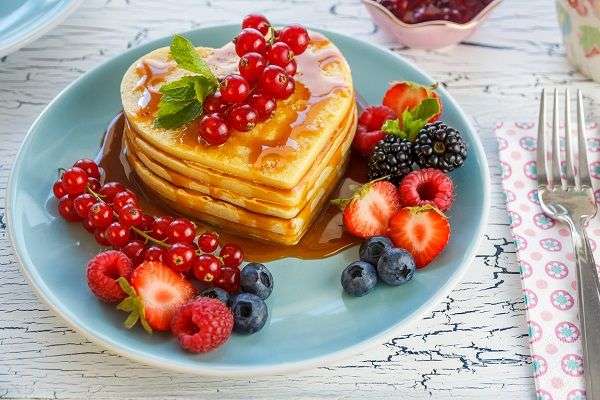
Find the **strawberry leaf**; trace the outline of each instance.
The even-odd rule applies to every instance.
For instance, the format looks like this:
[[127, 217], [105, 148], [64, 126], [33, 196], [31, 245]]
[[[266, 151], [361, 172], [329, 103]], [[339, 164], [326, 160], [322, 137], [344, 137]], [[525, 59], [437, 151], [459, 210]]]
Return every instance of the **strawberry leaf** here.
[[117, 278], [117, 282], [122, 290], [129, 296], [136, 296], [136, 293], [129, 283], [126, 278], [122, 277]]
[[116, 309], [130, 313], [124, 322], [124, 326], [128, 329], [131, 329], [139, 321], [145, 331], [151, 334], [154, 332], [145, 318], [145, 310], [144, 305], [140, 298], [137, 294], [135, 290], [124, 277], [119, 277], [117, 281], [122, 290], [129, 295], [116, 306]]
[[136, 324], [139, 319], [139, 314], [137, 310], [134, 310], [129, 314], [127, 318], [124, 322], [124, 326], [128, 329], [131, 329]]

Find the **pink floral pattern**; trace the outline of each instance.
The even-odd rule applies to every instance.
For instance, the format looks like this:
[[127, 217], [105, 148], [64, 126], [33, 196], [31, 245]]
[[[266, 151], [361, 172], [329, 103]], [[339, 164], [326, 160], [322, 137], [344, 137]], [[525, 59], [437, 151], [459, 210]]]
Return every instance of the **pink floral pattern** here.
[[[537, 127], [530, 123], [511, 124], [503, 123], [497, 125], [496, 132], [499, 142], [503, 184], [514, 237], [520, 263], [524, 301], [527, 308], [529, 337], [531, 349], [533, 373], [536, 383], [536, 400], [585, 400], [581, 351], [581, 335], [577, 313], [577, 293], [575, 279], [573, 250], [568, 229], [565, 225], [547, 218], [539, 207], [536, 185], [537, 168], [535, 163]], [[590, 165], [595, 187], [600, 188], [600, 143], [598, 126], [590, 126], [588, 142]], [[590, 244], [595, 253], [596, 259], [600, 261], [600, 253], [596, 250], [600, 233], [600, 218], [591, 222], [587, 232], [591, 237]], [[596, 200], [600, 205], [600, 189], [595, 192]], [[581, 9], [581, 0], [577, 4]]]

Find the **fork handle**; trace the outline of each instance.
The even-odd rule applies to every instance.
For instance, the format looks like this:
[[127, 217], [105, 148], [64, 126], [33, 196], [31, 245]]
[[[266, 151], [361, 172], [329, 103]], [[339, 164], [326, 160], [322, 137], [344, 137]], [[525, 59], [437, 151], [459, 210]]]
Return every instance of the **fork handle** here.
[[579, 317], [581, 326], [584, 363], [584, 372], [586, 388], [586, 400], [600, 400], [600, 284], [592, 251], [589, 244], [583, 222], [571, 225], [571, 231], [576, 258], [578, 285]]

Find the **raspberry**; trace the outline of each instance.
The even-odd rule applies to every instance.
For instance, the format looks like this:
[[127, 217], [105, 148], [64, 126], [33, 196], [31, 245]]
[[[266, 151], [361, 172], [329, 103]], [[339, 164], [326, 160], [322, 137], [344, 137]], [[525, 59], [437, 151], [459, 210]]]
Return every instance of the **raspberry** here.
[[133, 270], [133, 266], [131, 260], [121, 251], [110, 250], [98, 254], [87, 263], [87, 280], [90, 290], [101, 300], [108, 303], [118, 302], [127, 296], [122, 290], [117, 282], [118, 277], [129, 278]]
[[171, 331], [177, 337], [181, 347], [188, 351], [196, 353], [210, 351], [218, 347], [227, 341], [231, 334], [234, 322], [231, 311], [219, 300], [207, 297], [201, 297], [180, 307], [171, 320]]
[[449, 176], [438, 169], [428, 168], [411, 172], [403, 178], [399, 185], [400, 201], [403, 207], [430, 205], [433, 205], [442, 211], [446, 211], [451, 207], [453, 199], [453, 183]]
[[382, 106], [370, 106], [366, 107], [359, 117], [359, 125], [364, 126], [367, 131], [375, 131], [381, 129], [385, 121], [397, 118], [395, 112], [390, 108], [386, 106], [380, 105]]

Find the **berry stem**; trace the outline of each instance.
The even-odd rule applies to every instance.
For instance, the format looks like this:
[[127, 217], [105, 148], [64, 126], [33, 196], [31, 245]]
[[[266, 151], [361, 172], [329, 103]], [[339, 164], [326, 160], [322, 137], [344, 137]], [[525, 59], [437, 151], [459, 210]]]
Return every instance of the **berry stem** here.
[[[157, 239], [148, 234], [144, 231], [134, 226], [130, 227], [135, 233], [144, 238], [146, 242], [150, 241], [162, 247], [167, 248], [171, 246], [167, 243]], [[97, 201], [107, 203], [103, 200], [102, 196], [94, 191], [88, 186], [87, 189], [88, 193], [95, 197]], [[113, 214], [118, 217], [118, 215], [113, 209]]]

